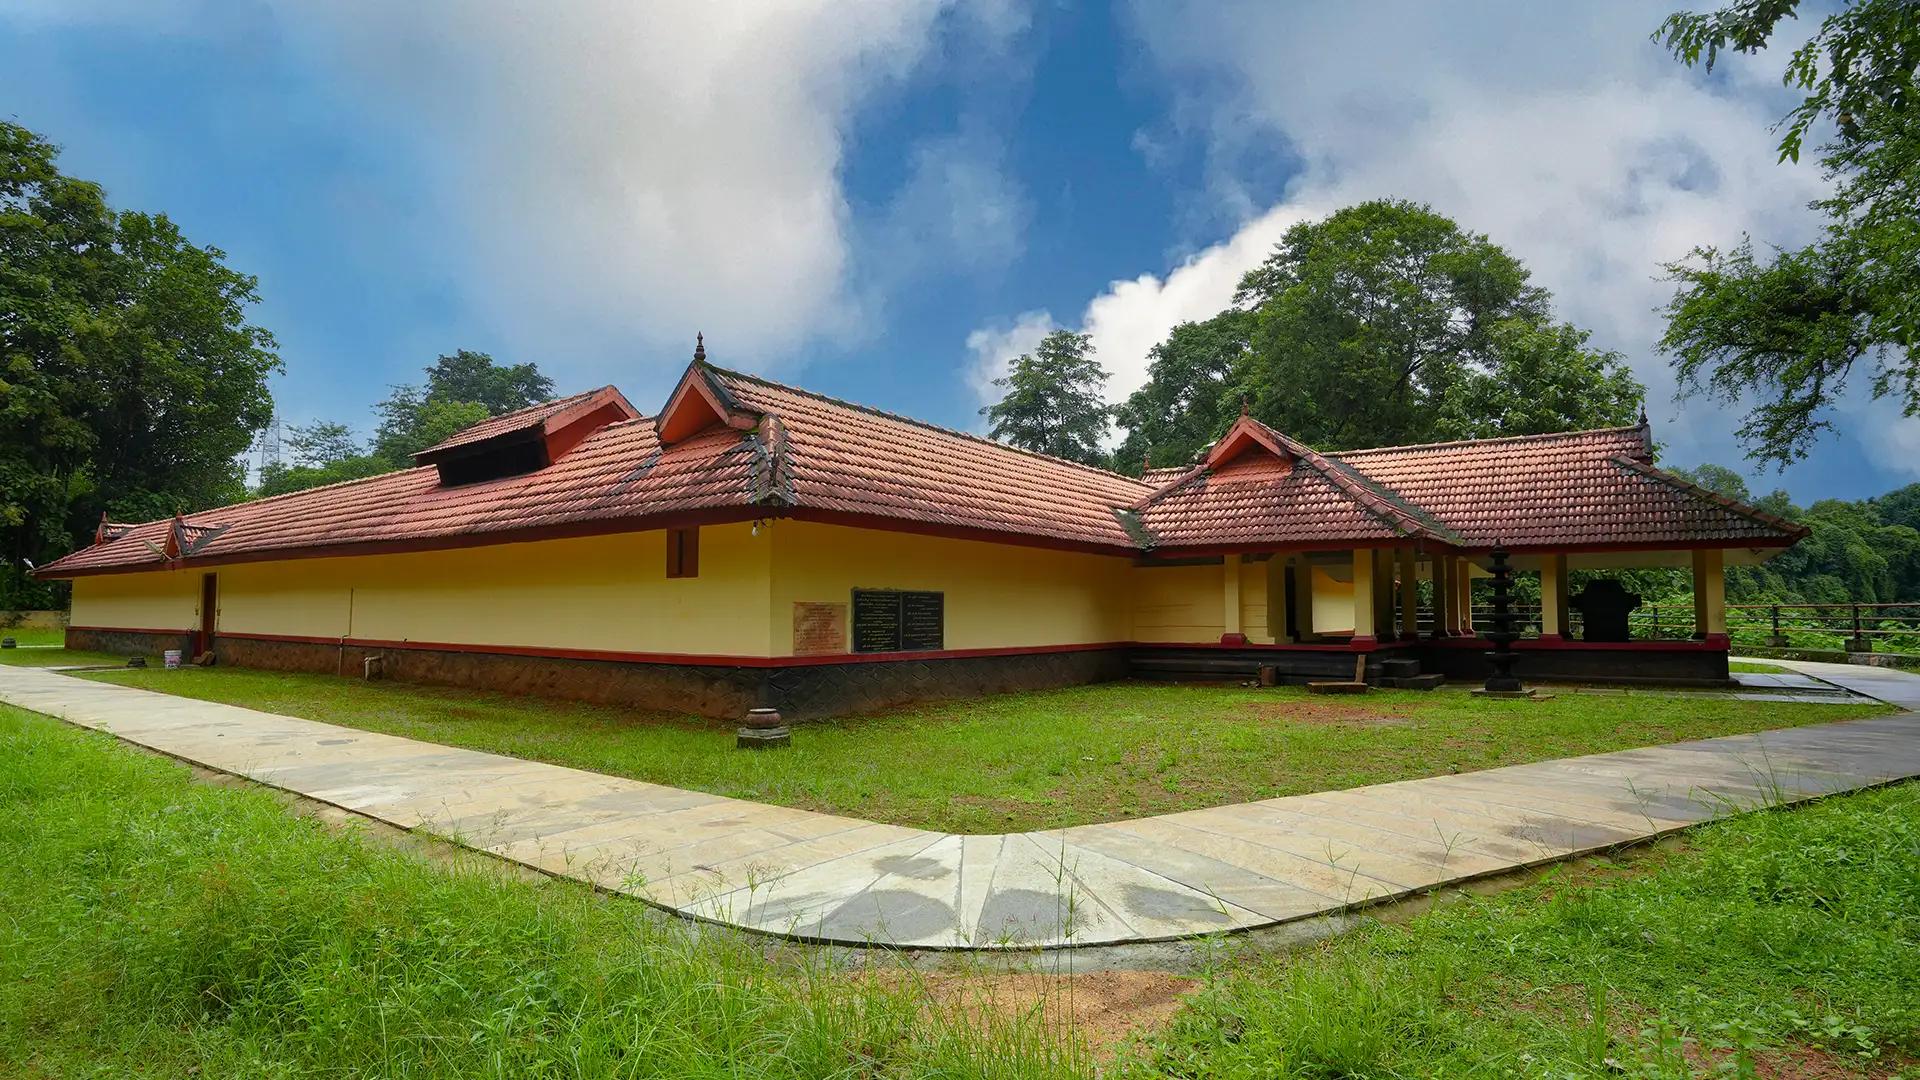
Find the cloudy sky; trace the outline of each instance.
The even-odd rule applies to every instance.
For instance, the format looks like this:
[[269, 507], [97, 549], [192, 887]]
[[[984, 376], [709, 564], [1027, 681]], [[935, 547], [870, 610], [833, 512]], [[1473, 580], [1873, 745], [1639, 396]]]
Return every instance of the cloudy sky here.
[[[1177, 322], [1212, 315], [1289, 224], [1370, 197], [1419, 198], [1515, 251], [1558, 298], [1561, 314], [1628, 356], [1653, 393], [1652, 415], [1670, 463], [1739, 462], [1734, 416], [1703, 402], [1677, 403], [1661, 357], [1658, 264], [1702, 243], [1801, 242], [1818, 223], [1803, 207], [1821, 188], [1816, 169], [1775, 164], [1770, 125], [1786, 108], [1775, 56], [1704, 75], [1679, 69], [1649, 38], [1666, 5], [1200, 3], [1154, 0], [1111, 7], [1026, 0], [789, 0], [780, 4], [378, 2], [0, 0], [0, 109], [62, 145], [66, 170], [104, 183], [116, 205], [163, 210], [262, 282], [257, 320], [278, 335], [288, 370], [275, 387], [288, 422], [338, 418], [366, 431], [369, 405], [442, 352], [465, 347], [538, 363], [569, 390], [613, 381], [646, 409], [659, 402], [703, 329], [715, 361], [946, 424], [974, 428], [993, 373], [1053, 326], [1087, 330], [1121, 397], [1143, 379], [1146, 351]], [[1857, 399], [1813, 459], [1785, 473], [1748, 476], [1802, 498], [1867, 495], [1920, 478], [1920, 425]]]

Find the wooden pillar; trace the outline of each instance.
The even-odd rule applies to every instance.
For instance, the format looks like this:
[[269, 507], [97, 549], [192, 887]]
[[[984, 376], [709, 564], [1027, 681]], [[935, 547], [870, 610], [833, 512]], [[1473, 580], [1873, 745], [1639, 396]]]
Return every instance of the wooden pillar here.
[[1375, 630], [1376, 603], [1374, 574], [1375, 556], [1373, 549], [1355, 549], [1352, 554], [1353, 602], [1353, 630], [1352, 643], [1357, 646], [1374, 644], [1377, 640]]
[[1229, 554], [1223, 558], [1223, 633], [1220, 640], [1224, 644], [1244, 644], [1246, 639], [1242, 630], [1241, 611], [1241, 569], [1242, 557], [1238, 554]]
[[1540, 575], [1540, 593], [1542, 609], [1541, 636], [1542, 641], [1564, 641], [1567, 622], [1567, 561], [1565, 555], [1542, 556]]
[[1374, 610], [1375, 635], [1379, 641], [1393, 640], [1396, 635], [1393, 606], [1394, 602], [1393, 570], [1394, 561], [1391, 549], [1379, 548], [1372, 551], [1375, 605]]
[[1399, 552], [1400, 636], [1405, 640], [1417, 639], [1418, 634], [1418, 587], [1414, 550], [1408, 546]]
[[1462, 636], [1473, 637], [1475, 632], [1472, 610], [1472, 563], [1465, 557], [1460, 557], [1456, 562], [1455, 584], [1458, 594], [1457, 606], [1458, 612], [1458, 628]]
[[1314, 573], [1308, 554], [1302, 553], [1295, 556], [1292, 561], [1292, 569], [1294, 585], [1293, 598], [1294, 626], [1297, 641], [1308, 642], [1315, 639], [1314, 618]]
[[1433, 637], [1440, 638], [1452, 636], [1456, 628], [1456, 623], [1453, 608], [1454, 595], [1451, 580], [1451, 556], [1435, 553], [1430, 561], [1433, 625]]
[[1700, 549], [1693, 552], [1693, 585], [1695, 616], [1694, 638], [1703, 640], [1726, 639], [1724, 585], [1724, 551], [1717, 549]]

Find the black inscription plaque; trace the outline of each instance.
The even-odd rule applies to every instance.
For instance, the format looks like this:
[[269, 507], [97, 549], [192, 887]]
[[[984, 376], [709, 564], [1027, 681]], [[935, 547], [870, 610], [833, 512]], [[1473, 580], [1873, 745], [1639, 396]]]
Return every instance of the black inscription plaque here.
[[933, 651], [944, 647], [944, 593], [855, 589], [852, 594], [852, 646], [854, 652]]
[[944, 643], [944, 594], [939, 592], [907, 592], [902, 594], [902, 616], [901, 649], [909, 651], [941, 650]]

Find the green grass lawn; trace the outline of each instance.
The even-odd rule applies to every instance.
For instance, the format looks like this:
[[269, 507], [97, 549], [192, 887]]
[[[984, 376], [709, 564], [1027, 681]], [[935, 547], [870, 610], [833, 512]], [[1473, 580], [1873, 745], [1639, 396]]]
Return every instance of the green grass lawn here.
[[[9, 665], [42, 667], [72, 665], [101, 665], [124, 666], [128, 660], [126, 656], [67, 649], [60, 647], [28, 647], [0, 651], [0, 664]], [[149, 657], [148, 662], [157, 666], [160, 662], [158, 657]]]
[[11, 629], [0, 629], [0, 637], [13, 637], [18, 644], [38, 646], [49, 645], [61, 645], [64, 640], [64, 628], [55, 627], [51, 628], [18, 627]]
[[[916, 978], [853, 978], [826, 955], [796, 946], [764, 954], [737, 934], [697, 933], [566, 880], [523, 880], [478, 860], [432, 861], [294, 816], [263, 789], [197, 783], [183, 766], [19, 709], [0, 708], [0, 1074], [36, 1077], [672, 1077], [845, 1078], [1091, 1076], [1090, 1059], [1025, 1017], [955, 1017], [927, 1006]], [[1920, 1045], [1920, 785], [1909, 784], [1716, 823], [1622, 864], [1596, 860], [1551, 870], [1516, 890], [1447, 904], [1399, 925], [1373, 923], [1303, 952], [1272, 951], [1241, 938], [1225, 939], [1203, 985], [1171, 1023], [1107, 1066], [1108, 1077], [1476, 1077], [1913, 1076]]]
[[1729, 662], [1729, 670], [1733, 673], [1749, 673], [1778, 674], [1791, 673], [1792, 669], [1773, 664], [1751, 661], [1742, 661], [1737, 660]]
[[1741, 701], [1701, 696], [1565, 694], [1539, 702], [1484, 701], [1460, 692], [1386, 691], [1355, 698], [1317, 697], [1300, 690], [1130, 683], [1000, 695], [798, 727], [788, 751], [736, 751], [732, 726], [682, 717], [453, 689], [308, 675], [217, 668], [102, 672], [91, 678], [734, 796], [929, 828], [972, 833], [1027, 830], [1109, 820], [1565, 756], [1875, 714], [1886, 707]]
[[1442, 907], [1401, 927], [1373, 923], [1303, 954], [1236, 957], [1219, 970], [1129, 1075], [1238, 1078], [1423, 1077], [1765, 1077], [1769, 1078], [1920, 1077], [1920, 782], [1732, 819], [1691, 832], [1683, 843], [1619, 865], [1600, 860], [1550, 870], [1528, 887]]

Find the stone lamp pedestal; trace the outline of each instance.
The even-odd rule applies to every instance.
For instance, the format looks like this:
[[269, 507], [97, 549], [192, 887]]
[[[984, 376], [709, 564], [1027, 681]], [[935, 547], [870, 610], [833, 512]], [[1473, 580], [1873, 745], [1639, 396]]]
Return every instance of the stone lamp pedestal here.
[[1477, 696], [1500, 698], [1534, 698], [1537, 694], [1524, 686], [1512, 670], [1520, 658], [1511, 646], [1520, 636], [1515, 627], [1515, 616], [1511, 608], [1511, 569], [1508, 564], [1509, 553], [1498, 544], [1490, 554], [1491, 565], [1493, 610], [1490, 631], [1484, 635], [1494, 648], [1485, 654], [1492, 669], [1482, 688], [1472, 691]]
[[744, 725], [737, 729], [736, 747], [740, 749], [765, 749], [789, 746], [791, 739], [790, 728], [784, 724], [778, 711], [771, 708], [756, 708], [749, 711]]

